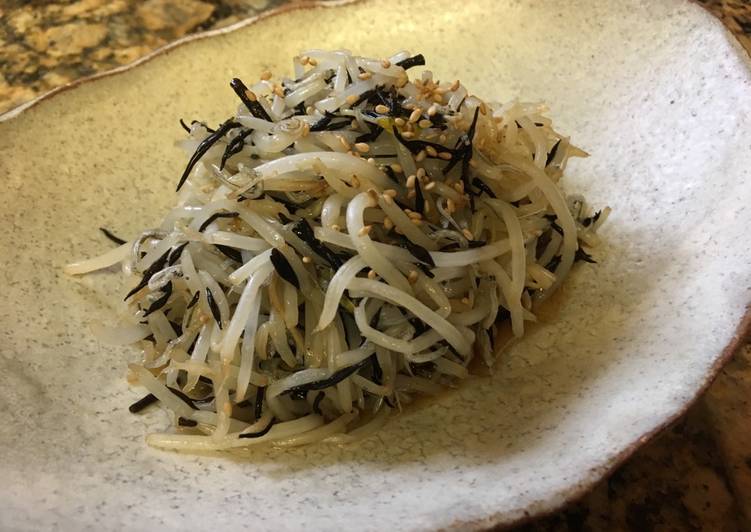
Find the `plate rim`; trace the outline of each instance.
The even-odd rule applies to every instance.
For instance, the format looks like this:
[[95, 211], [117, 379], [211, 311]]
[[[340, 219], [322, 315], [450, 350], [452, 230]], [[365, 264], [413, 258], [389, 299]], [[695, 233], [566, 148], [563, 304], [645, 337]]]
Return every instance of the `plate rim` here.
[[[686, 414], [689, 409], [697, 403], [718, 376], [721, 370], [747, 341], [751, 341], [751, 302], [747, 302], [744, 314], [735, 329], [731, 340], [716, 357], [696, 391], [673, 413], [652, 428], [636, 438], [600, 467], [591, 469], [585, 474], [585, 478], [573, 485], [563, 488], [557, 501], [541, 500], [536, 510], [521, 509], [509, 512], [496, 512], [479, 518], [454, 521], [442, 528], [449, 530], [501, 530], [524, 525], [549, 516], [567, 507], [586, 496], [598, 483], [611, 474], [660, 433]], [[185, 44], [234, 32], [263, 20], [297, 10], [320, 8], [334, 8], [362, 3], [367, 0], [303, 0], [285, 4], [243, 19], [228, 26], [185, 36], [155, 49], [142, 57], [130, 63], [77, 79], [43, 93], [30, 100], [0, 114], [0, 124], [13, 119], [43, 102], [77, 87], [94, 81], [127, 72]], [[728, 29], [724, 23], [697, 0], [685, 0], [685, 2], [702, 10], [708, 18], [710, 24], [720, 27], [732, 46], [746, 55], [746, 66], [751, 71], [751, 52], [742, 45], [736, 35]], [[521, 511], [521, 516], [513, 517]]]

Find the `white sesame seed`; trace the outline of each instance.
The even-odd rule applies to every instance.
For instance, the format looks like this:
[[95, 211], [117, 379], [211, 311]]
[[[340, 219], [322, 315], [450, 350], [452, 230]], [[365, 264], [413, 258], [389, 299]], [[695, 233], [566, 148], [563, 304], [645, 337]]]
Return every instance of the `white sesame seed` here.
[[354, 145], [354, 146], [356, 150], [362, 153], [366, 153], [370, 150], [370, 146], [367, 143], [363, 142], [359, 142]]
[[406, 179], [406, 184], [407, 188], [411, 189], [415, 188], [415, 183], [416, 177], [415, 175], [411, 175]]
[[430, 117], [434, 116], [437, 112], [438, 111], [438, 107], [434, 104], [430, 106], [427, 112], [428, 116]]
[[314, 114], [315, 110], [314, 106], [309, 106], [307, 107], [306, 108], [306, 114], [310, 115]]
[[419, 220], [423, 218], [422, 217], [421, 213], [417, 212], [410, 212], [408, 215], [409, 218], [414, 220], [415, 219]]
[[444, 160], [451, 160], [452, 158], [452, 154], [449, 152], [440, 152], [438, 155], [438, 157]]
[[368, 272], [367, 277], [372, 280], [374, 280], [377, 276], [376, 272], [374, 270], [370, 269]]
[[416, 109], [411, 112], [409, 119], [409, 122], [414, 123], [418, 122], [419, 121], [422, 114], [422, 112], [420, 109]]
[[480, 108], [480, 112], [483, 116], [487, 115], [487, 106], [483, 101], [480, 105], [479, 110]]
[[468, 305], [470, 304], [470, 299], [466, 296], [462, 298], [461, 301], [463, 304]]
[[385, 105], [381, 104], [379, 104], [375, 106], [375, 111], [380, 114], [386, 114], [389, 112], [389, 108]]
[[351, 186], [355, 188], [359, 188], [360, 186], [360, 182], [356, 175], [352, 175], [350, 182]]
[[427, 119], [423, 119], [418, 122], [419, 127], [425, 129], [429, 128], [433, 126], [433, 123], [429, 120]]
[[339, 232], [341, 228], [340, 227], [338, 224], [332, 224], [331, 227], [332, 230], [338, 232]]
[[355, 103], [360, 98], [356, 95], [352, 94], [352, 95], [347, 96], [346, 100], [345, 100], [347, 104], [351, 105]]
[[367, 163], [371, 164], [372, 165], [376, 165], [376, 161], [373, 157], [367, 159]]
[[413, 132], [409, 131], [405, 131], [402, 133], [402, 137], [403, 137], [406, 139], [410, 139], [414, 138], [415, 134]]
[[425, 149], [426, 153], [432, 157], [437, 157], [438, 152], [437, 151], [434, 147], [430, 146], [427, 146]]
[[391, 62], [387, 59], [383, 59], [381, 62], [381, 66], [385, 69], [387, 69], [391, 67]]
[[418, 274], [416, 270], [412, 270], [409, 272], [408, 279], [411, 284], [412, 284], [416, 283], [418, 279]]
[[474, 236], [470, 230], [465, 228], [465, 229], [462, 230], [462, 234], [469, 240], [474, 240]]
[[436, 182], [432, 181], [428, 183], [427, 183], [424, 188], [428, 191], [433, 190], [436, 186]]
[[272, 75], [272, 73], [271, 72], [267, 70], [268, 71], [263, 71], [260, 76], [260, 79], [265, 81], [271, 79]]
[[313, 58], [309, 58], [307, 63], [314, 67], [318, 65], [318, 64], [317, 60]]
[[455, 80], [449, 88], [450, 91], [456, 91], [460, 86], [460, 82], [457, 78], [457, 80]]
[[394, 122], [397, 126], [402, 127], [404, 126], [406, 122], [405, 121], [404, 119], [399, 117], [394, 120]]
[[385, 229], [390, 230], [394, 227], [394, 223], [393, 222], [389, 217], [385, 217], [383, 223]]
[[372, 73], [368, 72], [363, 72], [358, 75], [358, 78], [361, 80], [367, 80], [371, 78], [372, 77]]
[[397, 196], [397, 191], [393, 189], [386, 189], [383, 193], [384, 196], [388, 196], [392, 198], [393, 198]]
[[391, 165], [391, 169], [396, 173], [402, 173], [403, 171], [403, 170], [400, 164], [396, 163]]
[[309, 256], [303, 256], [302, 258], [302, 262], [306, 264], [308, 264], [312, 262], [312, 258]]
[[372, 225], [364, 225], [358, 232], [358, 236], [364, 236], [369, 234], [372, 229]]
[[310, 59], [308, 56], [302, 56], [299, 58], [300, 64], [304, 65], [308, 64], [308, 63]]
[[426, 157], [426, 152], [425, 150], [421, 150], [415, 157], [415, 161], [418, 162], [422, 162]]

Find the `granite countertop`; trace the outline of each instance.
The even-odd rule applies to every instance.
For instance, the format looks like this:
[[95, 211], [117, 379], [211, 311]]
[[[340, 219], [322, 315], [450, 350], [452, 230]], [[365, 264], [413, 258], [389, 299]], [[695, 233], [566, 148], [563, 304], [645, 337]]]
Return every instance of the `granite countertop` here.
[[[709, 390], [680, 420], [640, 450], [581, 501], [558, 513], [525, 526], [529, 530], [732, 530], [751, 529], [751, 449], [747, 444], [751, 428], [751, 345], [745, 345], [723, 370]], [[187, 34], [225, 26], [293, 0], [85, 0], [53, 2], [6, 0], [0, 7], [0, 113], [70, 81], [129, 63], [157, 48]], [[751, 4], [746, 0], [702, 0], [701, 4], [723, 21], [751, 53]]]

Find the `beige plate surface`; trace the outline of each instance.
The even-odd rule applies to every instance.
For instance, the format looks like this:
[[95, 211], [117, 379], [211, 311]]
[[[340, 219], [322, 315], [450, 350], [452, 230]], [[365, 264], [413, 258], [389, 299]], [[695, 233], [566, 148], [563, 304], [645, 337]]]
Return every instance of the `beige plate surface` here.
[[[284, 12], [232, 32], [178, 46], [134, 68], [61, 93], [0, 124], [0, 176], [3, 185], [0, 230], [2, 301], [0, 308], [0, 529], [203, 530], [211, 527], [283, 530], [352, 527], [364, 530], [478, 528], [546, 512], [583, 491], [690, 403], [730, 352], [751, 294], [751, 177], [751, 90], [748, 58], [722, 27], [700, 8], [682, 1], [642, 2], [635, 0], [543, 2], [498, 0], [375, 0], [342, 7]], [[504, 357], [494, 377], [475, 379], [430, 406], [392, 420], [381, 434], [347, 448], [324, 445], [288, 450], [257, 449], [244, 459], [164, 453], [145, 447], [143, 433], [167, 427], [167, 417], [159, 411], [135, 418], [125, 408], [140, 392], [128, 389], [123, 377], [132, 349], [99, 346], [86, 329], [89, 322], [109, 319], [120, 288], [117, 275], [106, 273], [73, 280], [60, 273], [63, 263], [107, 249], [96, 228], [104, 225], [126, 236], [155, 223], [173, 200], [171, 194], [186, 157], [172, 145], [181, 135], [178, 117], [222, 121], [237, 105], [227, 83], [232, 76], [252, 78], [265, 68], [289, 73], [290, 57], [305, 47], [345, 47], [366, 55], [382, 56], [400, 47], [422, 52], [440, 79], [460, 78], [478, 94], [501, 101], [517, 96], [548, 101], [558, 126], [593, 156], [570, 165], [566, 187], [584, 193], [595, 205], [611, 204], [615, 212], [603, 234], [608, 245], [596, 252], [600, 265], [581, 267], [567, 285], [558, 318], [543, 325]]]

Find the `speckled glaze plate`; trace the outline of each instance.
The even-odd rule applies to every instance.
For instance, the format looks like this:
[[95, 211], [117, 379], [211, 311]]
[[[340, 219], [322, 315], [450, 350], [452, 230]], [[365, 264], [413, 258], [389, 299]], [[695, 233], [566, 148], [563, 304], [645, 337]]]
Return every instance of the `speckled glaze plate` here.
[[[292, 9], [165, 50], [138, 65], [48, 97], [0, 123], [2, 303], [0, 307], [0, 530], [190, 530], [477, 529], [522, 520], [551, 510], [579, 495], [684, 409], [708, 383], [749, 325], [743, 318], [751, 296], [751, 176], [751, 77], [748, 57], [719, 24], [697, 6], [683, 1], [589, 0], [551, 2], [480, 0], [375, 0], [337, 7]], [[606, 246], [596, 252], [601, 264], [581, 267], [566, 286], [558, 312], [506, 355], [492, 378], [477, 378], [428, 406], [393, 419], [381, 434], [346, 448], [323, 444], [290, 450], [256, 449], [244, 457], [192, 456], [150, 450], [142, 436], [169, 423], [161, 411], [135, 418], [125, 408], [140, 392], [128, 388], [123, 375], [132, 349], [100, 346], [87, 331], [87, 323], [110, 316], [120, 288], [117, 275], [105, 273], [72, 280], [61, 273], [62, 264], [107, 249], [96, 228], [105, 225], [127, 235], [156, 222], [168, 206], [185, 157], [173, 144], [180, 135], [178, 117], [222, 120], [236, 103], [226, 81], [233, 76], [252, 78], [265, 69], [286, 73], [292, 56], [304, 47], [346, 47], [366, 55], [382, 56], [400, 47], [422, 52], [440, 79], [459, 78], [480, 95], [501, 100], [516, 97], [549, 101], [556, 124], [593, 156], [570, 165], [565, 185], [615, 210], [603, 233]]]

